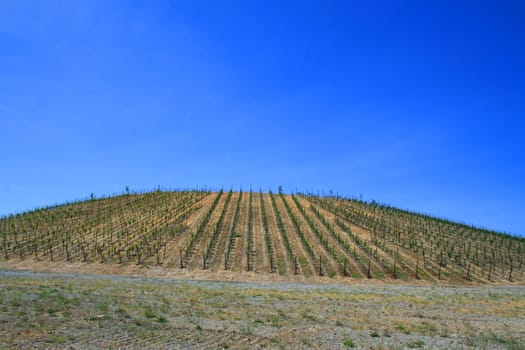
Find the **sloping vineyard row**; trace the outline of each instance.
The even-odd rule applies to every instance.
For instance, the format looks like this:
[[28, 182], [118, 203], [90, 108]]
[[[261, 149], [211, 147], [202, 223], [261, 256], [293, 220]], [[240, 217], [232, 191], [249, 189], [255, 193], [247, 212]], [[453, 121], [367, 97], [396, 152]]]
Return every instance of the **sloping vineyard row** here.
[[100, 199], [91, 199], [66, 205], [40, 209], [0, 218], [1, 260], [40, 260], [164, 265], [168, 268], [243, 271], [289, 275], [323, 276], [347, 278], [388, 279], [439, 281], [471, 281], [476, 283], [522, 281], [525, 261], [525, 240], [518, 238], [378, 204], [337, 197], [322, 197], [305, 194], [286, 195], [281, 192], [255, 193], [250, 192], [164, 191], [122, 195]]

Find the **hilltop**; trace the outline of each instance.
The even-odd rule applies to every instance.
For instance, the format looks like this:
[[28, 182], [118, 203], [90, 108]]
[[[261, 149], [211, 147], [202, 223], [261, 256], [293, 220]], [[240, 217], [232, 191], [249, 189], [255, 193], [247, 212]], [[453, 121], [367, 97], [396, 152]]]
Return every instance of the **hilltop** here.
[[411, 212], [376, 203], [347, 198], [301, 194], [219, 191], [154, 191], [90, 199], [4, 217], [0, 221], [1, 244], [0, 267], [62, 263], [91, 265], [160, 267], [170, 270], [193, 271], [219, 277], [224, 273], [293, 280], [299, 278], [336, 281], [366, 281], [468, 284], [524, 284], [525, 239]]

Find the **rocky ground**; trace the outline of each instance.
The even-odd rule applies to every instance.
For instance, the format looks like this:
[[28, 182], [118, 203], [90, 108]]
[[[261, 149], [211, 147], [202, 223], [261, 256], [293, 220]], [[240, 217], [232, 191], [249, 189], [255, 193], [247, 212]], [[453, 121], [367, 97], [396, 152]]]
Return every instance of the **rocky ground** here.
[[229, 349], [404, 349], [411, 348], [434, 349], [525, 349], [525, 286], [462, 287], [441, 286], [310, 284], [297, 283], [201, 281], [197, 280], [63, 273], [52, 273], [0, 270], [0, 348], [45, 349], [97, 349], [102, 348]]

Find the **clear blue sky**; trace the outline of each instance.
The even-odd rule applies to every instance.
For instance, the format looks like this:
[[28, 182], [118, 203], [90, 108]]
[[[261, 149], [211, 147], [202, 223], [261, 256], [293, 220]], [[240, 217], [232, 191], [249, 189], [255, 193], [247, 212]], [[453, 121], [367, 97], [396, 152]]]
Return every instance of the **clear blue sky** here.
[[525, 236], [525, 1], [232, 1], [50, 1], [1, 0], [0, 5], [0, 148], [3, 154], [0, 175], [0, 215], [82, 197], [123, 191], [125, 187], [140, 189], [186, 186], [277, 188], [281, 184], [285, 190], [331, 190], [507, 232]]

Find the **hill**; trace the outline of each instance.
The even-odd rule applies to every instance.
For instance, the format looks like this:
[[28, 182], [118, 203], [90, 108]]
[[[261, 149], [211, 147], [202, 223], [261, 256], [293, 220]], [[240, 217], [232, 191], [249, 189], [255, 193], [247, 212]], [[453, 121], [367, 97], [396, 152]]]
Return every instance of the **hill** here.
[[525, 239], [410, 212], [379, 204], [345, 198], [283, 193], [183, 191], [168, 192], [155, 191], [146, 193], [127, 194], [66, 204], [8, 216], [0, 220], [1, 245], [0, 265], [18, 261], [87, 263], [98, 262], [114, 265], [158, 265], [171, 269], [243, 272], [290, 277], [296, 275], [309, 278], [326, 277], [339, 280], [419, 281], [433, 283], [504, 284], [516, 283], [522, 284], [524, 280]]

